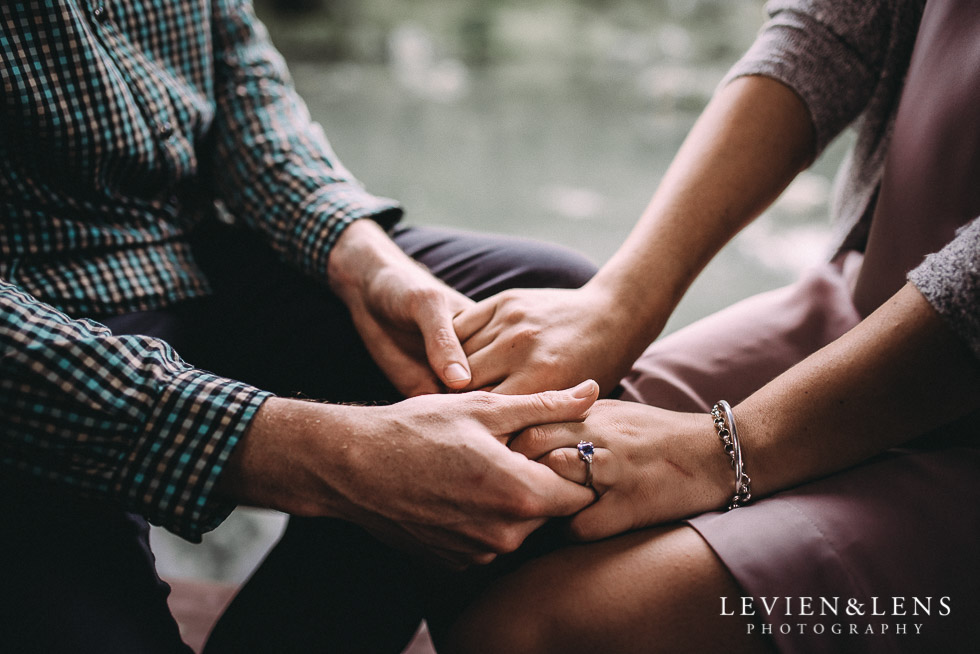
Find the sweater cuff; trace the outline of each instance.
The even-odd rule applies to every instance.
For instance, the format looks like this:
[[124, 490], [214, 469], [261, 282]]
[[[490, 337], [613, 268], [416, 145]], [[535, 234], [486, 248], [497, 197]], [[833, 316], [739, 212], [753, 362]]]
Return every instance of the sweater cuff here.
[[941, 250], [928, 256], [919, 266], [909, 273], [908, 279], [922, 294], [947, 324], [969, 347], [975, 356], [980, 360], [980, 216], [958, 231], [956, 237]]
[[766, 25], [751, 47], [720, 82], [722, 86], [742, 76], [764, 76], [780, 82], [792, 90], [801, 98], [809, 113], [814, 127], [816, 157], [860, 114], [876, 84], [874, 76], [860, 56], [843, 46], [840, 37], [832, 32], [826, 25], [803, 13], [784, 11], [774, 16]]

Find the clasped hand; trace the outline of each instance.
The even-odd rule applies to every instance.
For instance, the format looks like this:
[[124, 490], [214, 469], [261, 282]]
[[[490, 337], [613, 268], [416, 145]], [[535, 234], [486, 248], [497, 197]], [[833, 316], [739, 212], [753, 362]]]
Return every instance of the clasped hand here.
[[408, 397], [465, 387], [471, 380], [469, 366], [453, 327], [453, 316], [474, 305], [473, 301], [443, 283], [405, 254], [371, 221], [359, 220], [347, 228], [336, 245], [329, 262], [328, 278], [333, 289], [350, 310], [353, 322], [374, 361], [401, 393]]
[[606, 400], [595, 403], [586, 421], [535, 426], [520, 433], [510, 444], [511, 449], [546, 465], [562, 477], [580, 484], [585, 482], [586, 470], [575, 446], [582, 440], [594, 443], [593, 484], [598, 500], [573, 517], [570, 526], [573, 536], [581, 540], [596, 540], [627, 531], [674, 520], [721, 507], [731, 492], [731, 472], [708, 415], [672, 412], [636, 403]]
[[646, 344], [625, 333], [622, 311], [610, 294], [588, 286], [578, 289], [517, 289], [505, 291], [466, 309], [453, 320], [474, 377], [465, 390], [486, 388], [504, 394], [528, 393], [570, 386], [586, 378], [596, 379], [603, 395], [610, 392]]
[[608, 291], [588, 285], [580, 289], [518, 289], [506, 291], [477, 304], [446, 285], [402, 252], [375, 223], [361, 220], [349, 226], [341, 236], [329, 259], [328, 278], [331, 286], [351, 311], [353, 321], [373, 359], [403, 395], [412, 396], [449, 390], [491, 390], [504, 394], [522, 394], [572, 386], [584, 379], [596, 379], [603, 394], [611, 390], [646, 345], [645, 335], [624, 327], [632, 322], [625, 309]]
[[[575, 290], [537, 289], [510, 290], [477, 304], [445, 285], [404, 255], [374, 224], [360, 221], [349, 227], [331, 260], [330, 284], [346, 304], [371, 355], [400, 391], [409, 396], [452, 390], [490, 389], [500, 394], [524, 394], [569, 387], [587, 378], [596, 378], [604, 392], [609, 392], [638, 354], [636, 342], [616, 331], [628, 322], [610, 294], [588, 287]], [[578, 539], [591, 540], [721, 507], [728, 494], [726, 461], [707, 417], [671, 412], [633, 403], [606, 401], [597, 403], [585, 422], [556, 422], [523, 430], [510, 443], [511, 450], [552, 469], [558, 476], [582, 485], [586, 471], [575, 446], [582, 440], [595, 442], [594, 487], [600, 499], [571, 518], [571, 530]], [[429, 550], [452, 560], [468, 547], [452, 538], [446, 543], [428, 533], [429, 526], [417, 533], [405, 515], [394, 520], [410, 541], [426, 543]], [[460, 465], [505, 455], [471, 451], [455, 461]], [[518, 542], [543, 519], [537, 515], [515, 530]], [[442, 442], [437, 450], [449, 452], [453, 443], [468, 448], [467, 438]], [[525, 486], [518, 497], [534, 497], [535, 489]], [[390, 521], [374, 527], [393, 536]], [[481, 561], [479, 554], [469, 550], [463, 557]], [[404, 479], [404, 488], [412, 488], [419, 480]], [[363, 516], [357, 521], [369, 526], [372, 521]], [[488, 533], [484, 523], [475, 532]], [[499, 551], [516, 546], [508, 541]]]

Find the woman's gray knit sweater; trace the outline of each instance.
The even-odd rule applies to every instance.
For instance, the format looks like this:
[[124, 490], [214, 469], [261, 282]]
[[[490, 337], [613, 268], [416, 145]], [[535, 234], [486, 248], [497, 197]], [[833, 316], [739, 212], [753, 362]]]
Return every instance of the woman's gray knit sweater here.
[[[754, 44], [729, 73], [725, 81], [748, 75], [760, 75], [776, 79], [795, 91], [807, 106], [815, 127], [817, 155], [850, 124], [856, 129], [857, 143], [838, 174], [834, 204], [837, 249], [864, 249], [904, 79], [924, 6], [924, 0], [772, 0], [766, 5], [770, 16]], [[907, 277], [980, 359], [980, 217], [965, 226], [945, 248], [929, 256]]]

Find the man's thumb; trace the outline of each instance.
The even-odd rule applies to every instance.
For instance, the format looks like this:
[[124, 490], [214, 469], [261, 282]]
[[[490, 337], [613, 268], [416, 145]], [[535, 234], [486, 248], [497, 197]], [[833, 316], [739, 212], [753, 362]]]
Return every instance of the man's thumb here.
[[599, 385], [592, 379], [583, 382], [572, 388], [558, 391], [547, 391], [528, 395], [494, 396], [500, 399], [491, 410], [495, 414], [492, 418], [498, 434], [510, 434], [536, 425], [560, 422], [578, 421], [583, 419], [598, 397]]

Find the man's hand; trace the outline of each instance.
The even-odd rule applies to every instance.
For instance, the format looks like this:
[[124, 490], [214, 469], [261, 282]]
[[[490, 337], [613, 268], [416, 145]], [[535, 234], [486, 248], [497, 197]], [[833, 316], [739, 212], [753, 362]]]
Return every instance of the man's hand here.
[[242, 443], [238, 445], [220, 481], [220, 493], [232, 499], [300, 515], [338, 517], [357, 523], [381, 538], [409, 548], [423, 549], [457, 565], [489, 562], [498, 554], [515, 550], [530, 533], [551, 517], [572, 515], [595, 499], [591, 490], [560, 477], [545, 466], [507, 448], [506, 442], [516, 433], [536, 424], [582, 420], [599, 394], [597, 384], [589, 380], [572, 389], [520, 396], [508, 396], [479, 392], [456, 395], [427, 395], [384, 407], [337, 406], [274, 398], [266, 401]]
[[470, 382], [471, 376], [468, 363], [452, 325], [453, 316], [473, 304], [471, 300], [444, 284], [400, 250], [374, 222], [359, 219], [346, 229], [332, 251], [328, 271], [329, 284], [351, 311], [353, 322], [374, 360], [401, 393], [410, 396], [438, 392], [444, 388], [461, 389]]
[[603, 394], [608, 394], [648, 343], [641, 332], [627, 328], [628, 316], [623, 316], [612, 294], [597, 290], [588, 285], [581, 289], [512, 289], [487, 299], [461, 313], [454, 321], [456, 332], [463, 344], [474, 377], [466, 389], [488, 388], [503, 394], [538, 392], [545, 389], [570, 385], [583, 378], [594, 378], [600, 385]]

